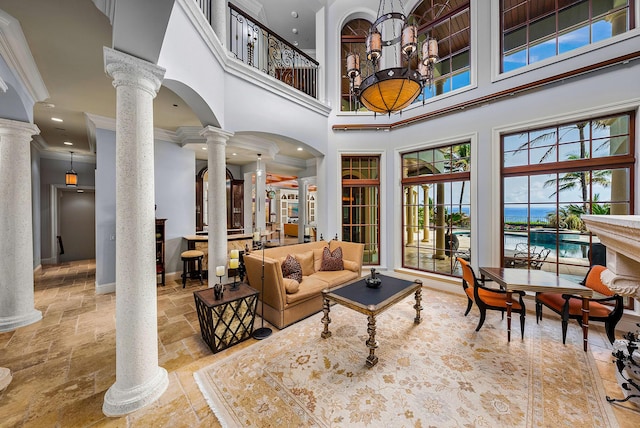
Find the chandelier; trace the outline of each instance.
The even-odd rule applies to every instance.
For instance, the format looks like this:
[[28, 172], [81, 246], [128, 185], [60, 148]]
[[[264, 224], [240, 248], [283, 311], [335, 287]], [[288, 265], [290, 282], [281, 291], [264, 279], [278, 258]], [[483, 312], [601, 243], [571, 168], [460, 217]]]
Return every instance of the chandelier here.
[[[438, 41], [428, 35], [420, 47], [418, 43], [418, 28], [414, 21], [405, 15], [402, 0], [398, 0], [400, 11], [395, 11], [394, 0], [388, 2], [380, 0], [377, 18], [370, 28], [366, 40], [366, 59], [369, 63], [371, 72], [368, 76], [364, 76], [360, 66], [360, 58], [358, 53], [350, 52], [346, 58], [346, 74], [350, 81], [350, 92], [358, 102], [374, 113], [389, 114], [400, 111], [410, 105], [422, 92], [425, 86], [430, 86], [433, 82], [433, 68], [438, 59]], [[381, 68], [383, 48], [394, 53], [394, 57], [387, 57], [389, 53], [385, 54], [385, 65], [393, 63], [391, 67]], [[431, 8], [440, 7], [436, 17], [445, 9], [449, 1], [444, 4], [436, 4]], [[412, 58], [417, 55], [418, 59], [417, 69], [411, 69]], [[407, 65], [403, 67], [403, 59]], [[400, 47], [400, 53], [396, 50]]]

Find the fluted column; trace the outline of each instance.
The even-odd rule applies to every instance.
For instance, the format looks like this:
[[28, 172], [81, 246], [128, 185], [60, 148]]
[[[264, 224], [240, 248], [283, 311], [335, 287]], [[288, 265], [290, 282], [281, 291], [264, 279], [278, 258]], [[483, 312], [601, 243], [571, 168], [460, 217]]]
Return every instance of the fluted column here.
[[113, 78], [113, 85], [116, 89], [116, 381], [104, 396], [103, 411], [106, 416], [120, 416], [137, 410], [157, 400], [168, 387], [168, 376], [166, 370], [158, 365], [157, 310], [155, 259], [155, 215], [153, 113], [153, 100], [159, 90], [165, 70], [156, 65], [106, 47], [104, 51], [105, 72]]
[[208, 260], [209, 282], [211, 287], [214, 282], [213, 274], [217, 266], [227, 265], [227, 226], [226, 185], [226, 165], [225, 152], [226, 142], [234, 134], [212, 126], [208, 126], [199, 133], [207, 139], [208, 167], [208, 187], [209, 191], [208, 204]]
[[34, 124], [4, 119], [0, 119], [0, 231], [1, 235], [0, 242], [0, 331], [9, 331], [42, 320], [42, 313], [34, 308], [33, 249], [31, 186], [30, 142], [33, 135], [39, 134], [39, 129]]

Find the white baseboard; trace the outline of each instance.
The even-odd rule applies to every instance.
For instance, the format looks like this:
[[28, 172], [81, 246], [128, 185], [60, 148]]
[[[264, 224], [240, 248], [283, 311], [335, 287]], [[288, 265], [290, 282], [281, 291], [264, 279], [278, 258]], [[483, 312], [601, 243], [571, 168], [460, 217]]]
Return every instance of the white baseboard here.
[[96, 281], [96, 294], [105, 294], [112, 293], [116, 291], [116, 283], [100, 284], [99, 285]]

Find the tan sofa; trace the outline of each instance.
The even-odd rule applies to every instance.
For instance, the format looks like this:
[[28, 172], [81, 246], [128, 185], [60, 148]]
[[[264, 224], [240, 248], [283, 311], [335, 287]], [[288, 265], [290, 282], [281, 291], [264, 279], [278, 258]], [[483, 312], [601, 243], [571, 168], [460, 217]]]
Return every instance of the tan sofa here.
[[[270, 323], [280, 329], [285, 327], [321, 310], [322, 306], [322, 290], [335, 287], [362, 277], [363, 244], [331, 240], [329, 243], [322, 241], [264, 249], [264, 318]], [[263, 252], [257, 249], [244, 257], [248, 284], [256, 289], [261, 291], [261, 284]], [[292, 255], [300, 262], [303, 272], [303, 279], [295, 293], [290, 286], [293, 280], [283, 278], [281, 263], [287, 255]], [[332, 252], [338, 247], [342, 247], [344, 270], [338, 271], [320, 271], [323, 250], [327, 245]], [[313, 255], [313, 265], [309, 261], [309, 255]], [[259, 303], [258, 312], [262, 308]]]

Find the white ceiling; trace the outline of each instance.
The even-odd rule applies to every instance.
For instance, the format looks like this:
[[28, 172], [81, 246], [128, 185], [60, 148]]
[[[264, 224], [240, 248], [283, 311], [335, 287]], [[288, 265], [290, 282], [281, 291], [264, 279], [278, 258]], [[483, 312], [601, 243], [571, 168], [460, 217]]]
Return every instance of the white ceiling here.
[[[111, 26], [107, 17], [97, 9], [92, 0], [66, 0], [62, 1], [40, 0], [0, 0], [0, 8], [19, 21], [39, 71], [50, 94], [50, 98], [34, 107], [34, 123], [41, 129], [40, 144], [46, 150], [44, 156], [57, 157], [63, 155], [66, 159], [69, 151], [74, 151], [80, 158], [93, 156], [96, 148], [90, 147], [87, 131], [85, 113], [111, 118], [115, 117], [115, 91], [104, 72], [103, 46], [111, 46]], [[315, 47], [315, 13], [325, 4], [327, 0], [240, 0], [238, 4], [249, 2], [255, 8], [264, 8], [260, 15], [266, 17], [266, 25], [288, 41], [298, 43], [298, 47], [306, 51], [313, 51]], [[163, 86], [154, 101], [154, 123], [156, 127], [175, 132], [180, 127], [197, 127], [201, 125], [192, 111], [175, 93]], [[304, 160], [314, 157], [308, 150], [298, 151], [300, 143], [263, 134], [259, 136], [278, 146], [278, 155]], [[227, 156], [229, 164], [241, 165], [255, 161], [255, 153], [238, 153], [237, 145], [230, 141]], [[206, 152], [200, 147], [193, 147], [197, 158], [206, 160]], [[52, 117], [63, 119], [62, 123], [52, 121]], [[292, 17], [292, 12], [296, 12], [297, 18]], [[65, 141], [73, 143], [71, 147]]]

